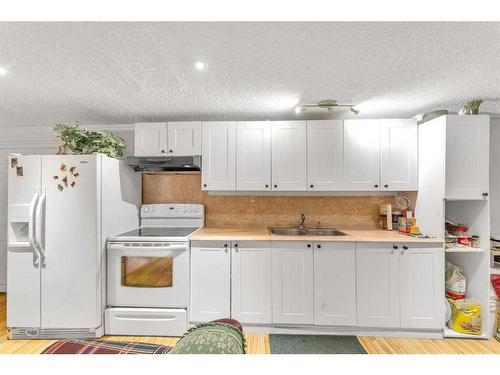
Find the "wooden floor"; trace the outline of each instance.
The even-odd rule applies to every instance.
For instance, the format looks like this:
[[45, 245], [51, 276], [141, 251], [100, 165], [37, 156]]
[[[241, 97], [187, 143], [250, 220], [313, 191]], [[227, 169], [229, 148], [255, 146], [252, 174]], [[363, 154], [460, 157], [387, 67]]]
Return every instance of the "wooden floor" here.
[[[360, 337], [361, 342], [369, 354], [500, 354], [500, 343], [493, 339], [488, 340], [454, 339], [437, 340], [372, 337]], [[6, 293], [0, 293], [0, 354], [38, 354], [55, 340], [7, 340], [6, 317]], [[246, 334], [247, 344], [247, 350], [249, 354], [270, 354], [268, 334]], [[170, 345], [174, 345], [178, 339], [162, 337], [140, 337], [104, 336], [106, 340], [125, 341], [138, 341]]]

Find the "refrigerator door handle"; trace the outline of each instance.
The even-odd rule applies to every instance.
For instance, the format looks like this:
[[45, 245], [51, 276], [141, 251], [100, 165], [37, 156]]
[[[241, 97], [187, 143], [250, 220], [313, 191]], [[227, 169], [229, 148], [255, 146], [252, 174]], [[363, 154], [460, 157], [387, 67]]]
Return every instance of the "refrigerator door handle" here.
[[36, 232], [36, 215], [35, 215], [40, 196], [39, 190], [40, 190], [39, 186], [36, 186], [36, 192], [33, 197], [30, 203], [29, 210], [28, 233], [28, 238], [29, 244], [32, 249], [34, 257], [34, 264], [37, 265], [39, 264], [41, 256], [37, 246], [35, 237], [36, 235], [35, 230]]
[[45, 247], [45, 232], [44, 224], [45, 218], [41, 215], [45, 216], [46, 194], [45, 189], [42, 189], [41, 196], [38, 205], [36, 209], [35, 242], [37, 246], [40, 253], [42, 264], [45, 263], [46, 256]]

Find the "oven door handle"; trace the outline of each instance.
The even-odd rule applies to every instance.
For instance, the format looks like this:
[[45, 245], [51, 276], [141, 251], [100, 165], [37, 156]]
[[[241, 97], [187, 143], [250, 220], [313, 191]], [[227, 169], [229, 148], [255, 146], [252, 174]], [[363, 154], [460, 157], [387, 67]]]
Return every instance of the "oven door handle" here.
[[115, 251], [130, 250], [153, 251], [166, 251], [164, 250], [173, 251], [185, 251], [189, 249], [184, 245], [161, 246], [132, 246], [128, 245], [128, 246], [120, 244], [109, 244], [108, 246], [108, 250]]
[[177, 317], [179, 316], [169, 315], [154, 316], [142, 315], [134, 315], [126, 316], [118, 315], [114, 317], [118, 320], [136, 321], [143, 322], [144, 320], [151, 321], [173, 321], [179, 318]]

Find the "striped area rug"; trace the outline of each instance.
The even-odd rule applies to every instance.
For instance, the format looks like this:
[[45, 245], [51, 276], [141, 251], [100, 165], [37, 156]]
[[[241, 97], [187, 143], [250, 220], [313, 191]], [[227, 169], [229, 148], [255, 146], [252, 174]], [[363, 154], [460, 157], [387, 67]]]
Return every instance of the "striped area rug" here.
[[146, 343], [109, 341], [101, 340], [60, 340], [46, 348], [41, 354], [166, 354], [170, 351], [172, 347], [163, 345]]

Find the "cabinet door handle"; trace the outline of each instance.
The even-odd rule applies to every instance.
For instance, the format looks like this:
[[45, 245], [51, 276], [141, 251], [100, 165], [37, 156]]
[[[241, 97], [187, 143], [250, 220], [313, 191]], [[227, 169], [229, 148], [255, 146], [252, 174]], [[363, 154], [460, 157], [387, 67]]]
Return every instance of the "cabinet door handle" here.
[[388, 188], [388, 184], [386, 184], [385, 183], [384, 188]]
[[317, 244], [317, 247], [318, 249], [322, 247], [320, 244]]
[[164, 154], [165, 152], [165, 150], [160, 150], [162, 151], [160, 152]]
[[169, 153], [173, 153], [173, 150], [171, 149], [170, 148]]
[[277, 185], [274, 185], [274, 188], [277, 188]]
[[375, 183], [374, 188], [378, 188], [379, 186], [380, 185], [376, 184]]
[[236, 244], [235, 242], [234, 247], [237, 248], [238, 246], [237, 242]]
[[405, 244], [403, 247], [404, 250], [408, 250], [408, 248]]
[[392, 248], [395, 250], [399, 249], [397, 248], [399, 247], [395, 245], [394, 244]]
[[203, 187], [207, 187], [207, 184], [203, 184]]
[[225, 249], [226, 247], [227, 249], [228, 244], [226, 243], [223, 245]]
[[484, 197], [487, 197], [489, 195], [488, 192], [486, 192], [482, 193], [483, 198]]
[[311, 183], [310, 188], [313, 188], [315, 186], [312, 184]]
[[311, 248], [311, 244], [307, 244], [307, 247], [310, 248]]
[[270, 186], [267, 184], [266, 183], [265, 188], [268, 188]]

